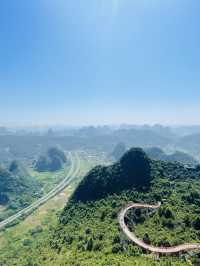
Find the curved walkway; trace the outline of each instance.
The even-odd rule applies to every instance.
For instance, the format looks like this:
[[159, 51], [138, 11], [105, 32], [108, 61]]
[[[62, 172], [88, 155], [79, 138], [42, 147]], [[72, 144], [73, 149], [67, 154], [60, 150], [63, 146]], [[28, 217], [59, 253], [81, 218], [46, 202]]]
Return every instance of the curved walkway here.
[[71, 162], [71, 166], [69, 171], [66, 177], [55, 187], [48, 193], [41, 198], [34, 202], [29, 206], [21, 210], [20, 211], [4, 220], [5, 221], [0, 222], [0, 230], [9, 224], [13, 222], [24, 215], [26, 215], [30, 213], [37, 208], [42, 205], [55, 196], [69, 185], [73, 179], [77, 176], [80, 170], [80, 161], [77, 154], [75, 154], [75, 156], [70, 153], [69, 152], [69, 157]]
[[187, 251], [196, 250], [200, 250], [200, 244], [193, 244], [187, 243], [171, 247], [157, 247], [144, 243], [144, 241], [136, 237], [136, 235], [128, 229], [127, 225], [125, 223], [124, 218], [127, 211], [133, 208], [144, 208], [157, 209], [159, 208], [161, 204], [159, 203], [156, 205], [142, 204], [136, 203], [132, 203], [130, 204], [124, 208], [123, 208], [119, 214], [118, 219], [122, 230], [130, 240], [140, 247], [148, 251], [156, 253], [165, 254], [170, 254], [182, 252]]

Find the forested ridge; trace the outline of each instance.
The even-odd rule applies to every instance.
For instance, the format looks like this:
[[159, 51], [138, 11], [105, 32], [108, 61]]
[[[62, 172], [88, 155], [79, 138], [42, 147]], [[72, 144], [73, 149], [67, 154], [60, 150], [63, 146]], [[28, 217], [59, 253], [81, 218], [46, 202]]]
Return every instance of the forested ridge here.
[[[119, 212], [123, 206], [130, 202], [140, 202], [153, 203], [162, 202], [162, 208], [150, 217], [140, 211], [135, 215], [129, 212], [126, 221], [131, 230], [135, 230], [137, 235], [145, 241], [157, 245], [174, 245], [186, 242], [200, 242], [200, 214], [199, 210], [200, 204], [200, 166], [189, 168], [179, 163], [151, 160], [140, 148], [132, 148], [119, 161], [111, 166], [99, 166], [91, 170], [80, 183], [66, 206], [58, 218], [58, 223], [34, 235], [27, 234], [25, 240], [18, 241], [17, 250], [17, 256], [13, 247], [9, 251], [9, 256], [5, 249], [0, 258], [6, 265], [38, 265], [75, 265], [80, 266], [93, 265], [106, 265], [128, 266], [137, 265], [141, 266], [158, 265], [166, 266], [179, 265], [189, 265], [183, 257], [161, 257], [158, 261], [148, 255], [141, 249], [130, 242], [121, 232], [117, 218]], [[191, 265], [198, 265], [199, 261], [198, 256], [189, 257]]]
[[78, 201], [89, 201], [99, 199], [115, 193], [118, 193], [126, 189], [130, 189], [136, 187], [139, 189], [141, 189], [149, 186], [151, 178], [151, 166], [150, 160], [143, 151], [142, 149], [138, 148], [133, 148], [126, 153], [120, 160], [120, 161], [110, 166], [106, 167], [98, 166], [90, 171], [89, 173], [83, 180], [79, 185], [72, 198]]

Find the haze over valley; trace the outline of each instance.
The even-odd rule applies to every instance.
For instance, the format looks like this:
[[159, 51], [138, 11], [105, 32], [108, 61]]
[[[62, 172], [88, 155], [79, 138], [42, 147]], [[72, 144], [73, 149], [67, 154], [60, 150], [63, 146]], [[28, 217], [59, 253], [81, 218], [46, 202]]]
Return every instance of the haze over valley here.
[[153, 1], [145, 0], [67, 0], [22, 0], [0, 1], [0, 266], [189, 266], [200, 266], [200, 86], [199, 71], [200, 67], [199, 2], [184, 0]]

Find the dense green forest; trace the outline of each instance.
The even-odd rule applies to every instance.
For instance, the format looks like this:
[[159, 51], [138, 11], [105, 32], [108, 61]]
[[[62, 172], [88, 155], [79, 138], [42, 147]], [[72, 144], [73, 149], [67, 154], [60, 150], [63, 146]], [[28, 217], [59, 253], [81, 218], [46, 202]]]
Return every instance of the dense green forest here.
[[183, 256], [161, 257], [157, 259], [131, 243], [120, 230], [117, 218], [118, 213], [122, 207], [129, 202], [144, 202], [151, 203], [162, 202], [162, 207], [150, 217], [139, 211], [135, 217], [130, 210], [126, 219], [130, 229], [135, 230], [138, 236], [142, 238], [147, 242], [157, 245], [173, 245], [185, 242], [200, 242], [200, 215], [199, 211], [200, 201], [200, 167], [188, 168], [178, 163], [150, 160], [141, 149], [131, 149], [122, 157], [120, 161], [111, 166], [106, 167], [98, 166], [88, 173], [77, 188], [62, 213], [58, 215], [58, 222], [50, 225], [47, 229], [38, 228], [34, 234], [30, 232], [16, 241], [15, 245], [11, 244], [3, 249], [0, 258], [2, 265], [75, 265], [79, 266], [94, 265], [117, 265], [121, 266], [138, 265], [144, 266], [155, 265], [169, 266], [176, 265], [199, 265], [198, 256]]
[[135, 187], [139, 189], [149, 186], [150, 180], [151, 179], [150, 162], [149, 158], [146, 155], [141, 149], [133, 148], [123, 156], [119, 162], [111, 166], [106, 167], [98, 166], [91, 171], [89, 173], [83, 180], [79, 185], [73, 196], [74, 199], [84, 201], [95, 200], [116, 193], [118, 193], [123, 190], [128, 189]]

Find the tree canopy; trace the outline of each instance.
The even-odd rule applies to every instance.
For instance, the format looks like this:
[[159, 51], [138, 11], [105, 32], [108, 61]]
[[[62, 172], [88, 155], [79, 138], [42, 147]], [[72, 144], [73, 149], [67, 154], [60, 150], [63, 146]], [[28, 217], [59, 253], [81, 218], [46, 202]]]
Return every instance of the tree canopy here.
[[107, 167], [98, 166], [91, 170], [87, 176], [83, 180], [78, 187], [74, 194], [73, 199], [77, 200], [86, 201], [95, 200], [106, 196], [114, 193], [118, 193], [125, 189], [137, 188], [141, 188], [145, 186], [148, 186], [150, 182], [151, 172], [150, 160], [143, 151], [142, 149], [137, 148], [133, 148], [126, 153], [119, 162]]

